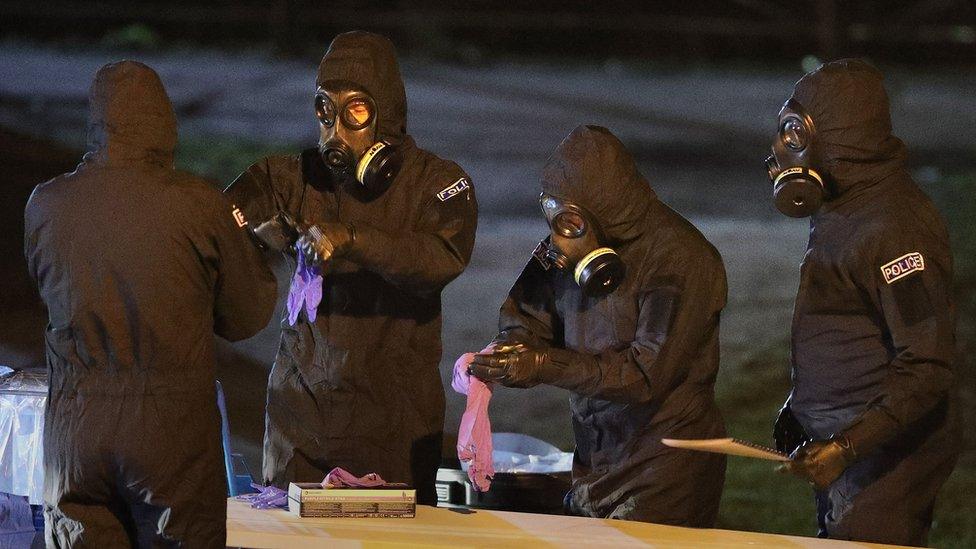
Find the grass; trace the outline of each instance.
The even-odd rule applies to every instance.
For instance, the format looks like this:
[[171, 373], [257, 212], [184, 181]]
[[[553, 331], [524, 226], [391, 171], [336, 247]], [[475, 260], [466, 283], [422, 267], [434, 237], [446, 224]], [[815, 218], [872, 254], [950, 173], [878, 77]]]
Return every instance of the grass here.
[[235, 139], [218, 138], [182, 137], [176, 152], [176, 163], [178, 168], [201, 175], [214, 181], [218, 187], [223, 188], [253, 163], [265, 156], [275, 154], [295, 154], [301, 150], [297, 145], [279, 144], [271, 144]]
[[[723, 528], [803, 535], [812, 535], [816, 530], [815, 513], [812, 494], [806, 485], [790, 477], [774, 473], [774, 465], [770, 462], [740, 458], [729, 458], [726, 483], [721, 506], [718, 527]], [[729, 433], [739, 438], [771, 445], [771, 426], [776, 414], [790, 388], [788, 366], [788, 342], [782, 341], [756, 352], [746, 350], [727, 352], [721, 376], [716, 388], [718, 404], [725, 413]]]
[[972, 412], [976, 406], [976, 231], [976, 202], [972, 199], [976, 191], [976, 171], [944, 176], [933, 189], [927, 189], [945, 217], [949, 227], [955, 264], [954, 291], [957, 309], [957, 331], [959, 358], [957, 365], [960, 407], [963, 420], [964, 453], [940, 496], [930, 542], [937, 547], [976, 547], [976, 443], [976, 423]]
[[[816, 532], [815, 509], [811, 488], [800, 481], [773, 473], [773, 466], [768, 462], [732, 457], [729, 462], [718, 527], [724, 528], [809, 536]], [[722, 410], [735, 412], [726, 414], [729, 432], [735, 436], [759, 442], [770, 443], [773, 417], [769, 411], [778, 409], [790, 387], [787, 369], [784, 365], [788, 363], [788, 343], [781, 343], [751, 355], [731, 356], [717, 387], [718, 402]], [[969, 444], [960, 461], [939, 497], [929, 544], [941, 548], [963, 548], [976, 547], [976, 480], [976, 452], [971, 445], [973, 424], [967, 426]]]

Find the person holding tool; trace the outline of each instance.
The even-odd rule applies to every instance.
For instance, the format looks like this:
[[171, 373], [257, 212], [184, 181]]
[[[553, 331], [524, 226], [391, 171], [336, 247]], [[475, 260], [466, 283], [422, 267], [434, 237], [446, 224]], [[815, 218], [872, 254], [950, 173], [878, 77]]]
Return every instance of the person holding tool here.
[[556, 149], [543, 169], [540, 203], [551, 233], [537, 248], [500, 309], [499, 332], [487, 350], [472, 356], [468, 372], [484, 381], [522, 389], [545, 383], [570, 390], [575, 447], [572, 487], [564, 502], [569, 514], [699, 527], [714, 526], [724, 481], [725, 456], [713, 454], [687, 454], [662, 444], [661, 437], [708, 438], [725, 436], [724, 423], [714, 401], [714, 385], [719, 363], [719, 319], [726, 300], [726, 275], [720, 255], [698, 230], [659, 200], [621, 142], [604, 127], [578, 126]]
[[36, 187], [25, 210], [25, 252], [30, 272], [48, 309], [49, 323], [45, 335], [50, 388], [44, 420], [45, 536], [48, 547], [139, 547], [160, 546], [225, 547], [226, 530], [226, 486], [215, 377], [215, 333], [232, 341], [252, 336], [267, 324], [275, 307], [276, 281], [245, 231], [247, 220], [209, 183], [173, 168], [177, 132], [173, 109], [157, 73], [141, 63], [126, 61], [104, 65], [96, 74], [90, 93], [88, 151], [77, 169]]
[[269, 156], [252, 165], [225, 190], [256, 224], [254, 234], [269, 249], [297, 248], [297, 265], [288, 298], [289, 314], [283, 323], [279, 350], [269, 377], [264, 448], [263, 480], [285, 489], [290, 480], [318, 481], [337, 466], [359, 475], [372, 471], [392, 482], [409, 482], [416, 488], [418, 504], [436, 504], [434, 482], [441, 455], [445, 397], [438, 369], [441, 353], [441, 290], [464, 270], [472, 252], [477, 221], [477, 204], [472, 184], [463, 169], [418, 147], [407, 131], [405, 92], [392, 42], [379, 35], [358, 31], [337, 35], [322, 59], [309, 101], [320, 135], [318, 146], [292, 156]]
[[802, 263], [792, 329], [792, 391], [774, 426], [777, 448], [793, 455], [784, 469], [810, 482], [815, 488], [820, 537], [924, 546], [936, 496], [953, 468], [960, 446], [950, 391], [954, 381], [954, 316], [951, 295], [952, 262], [946, 226], [933, 205], [912, 180], [905, 166], [906, 148], [891, 132], [889, 104], [879, 72], [860, 60], [848, 59], [828, 63], [802, 77], [778, 116], [778, 133], [767, 161], [777, 207], [789, 217], [812, 216], [809, 244]]

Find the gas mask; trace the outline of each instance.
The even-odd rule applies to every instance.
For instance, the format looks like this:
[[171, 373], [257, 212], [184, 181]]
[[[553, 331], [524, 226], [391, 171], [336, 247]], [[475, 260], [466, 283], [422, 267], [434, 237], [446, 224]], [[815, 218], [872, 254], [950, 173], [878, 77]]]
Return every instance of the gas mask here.
[[353, 180], [371, 192], [381, 192], [386, 189], [395, 177], [401, 165], [401, 158], [392, 144], [377, 139], [377, 108], [370, 94], [363, 88], [351, 82], [340, 80], [330, 80], [317, 90], [314, 101], [315, 112], [320, 124], [319, 150], [325, 165], [339, 182], [349, 182]]
[[775, 204], [778, 210], [785, 215], [798, 218], [810, 216], [818, 210], [827, 195], [824, 174], [819, 168], [821, 164], [820, 152], [815, 141], [815, 129], [812, 119], [798, 102], [791, 98], [785, 103], [778, 116], [778, 134], [772, 145], [772, 154], [766, 160], [769, 177], [773, 184], [773, 192]]
[[540, 204], [551, 230], [550, 236], [539, 245], [534, 254], [546, 269], [553, 267], [572, 274], [575, 282], [579, 285], [584, 295], [590, 297], [599, 297], [611, 293], [618, 287], [624, 276], [624, 265], [618, 254], [612, 248], [601, 245], [600, 231], [593, 217], [580, 207], [556, 197], [543, 193], [540, 197]]

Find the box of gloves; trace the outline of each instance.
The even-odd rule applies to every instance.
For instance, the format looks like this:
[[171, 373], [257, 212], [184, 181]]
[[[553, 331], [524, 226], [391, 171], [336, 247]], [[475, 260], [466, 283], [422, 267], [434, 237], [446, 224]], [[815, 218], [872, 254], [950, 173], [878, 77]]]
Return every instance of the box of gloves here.
[[288, 506], [289, 512], [301, 517], [391, 518], [414, 518], [416, 513], [416, 491], [405, 484], [386, 484], [375, 487], [323, 487], [323, 483], [290, 483], [288, 493]]

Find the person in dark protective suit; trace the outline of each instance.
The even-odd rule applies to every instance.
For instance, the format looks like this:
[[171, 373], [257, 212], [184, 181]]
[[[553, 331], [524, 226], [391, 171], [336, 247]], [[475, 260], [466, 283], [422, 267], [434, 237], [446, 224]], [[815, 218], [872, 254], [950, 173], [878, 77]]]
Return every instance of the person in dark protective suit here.
[[219, 191], [199, 178], [173, 169], [176, 123], [172, 107], [157, 74], [141, 63], [126, 61], [102, 66], [91, 87], [87, 153], [76, 170], [37, 186], [25, 211], [25, 250], [28, 266], [50, 315], [45, 336], [50, 387], [45, 416], [44, 446], [46, 539], [48, 547], [96, 547], [155, 546], [225, 547], [226, 489], [216, 394], [214, 332], [232, 341], [249, 337], [264, 327], [274, 311], [275, 280], [242, 225], [246, 222]]
[[812, 215], [809, 243], [802, 265], [792, 328], [792, 392], [777, 421], [774, 435], [780, 449], [794, 454], [788, 469], [815, 485], [821, 536], [872, 542], [925, 545], [936, 495], [954, 466], [959, 447], [950, 392], [953, 383], [954, 315], [950, 292], [952, 265], [946, 228], [934, 206], [910, 178], [905, 166], [906, 148], [891, 132], [889, 105], [879, 71], [858, 60], [841, 60], [824, 65], [800, 79], [779, 117], [779, 133], [768, 161], [778, 207], [789, 216]]
[[[441, 455], [445, 399], [438, 367], [441, 355], [441, 290], [465, 269], [473, 249], [478, 207], [472, 186], [463, 169], [418, 147], [407, 131], [405, 92], [392, 42], [378, 35], [357, 31], [336, 36], [321, 62], [309, 106], [314, 106], [320, 130], [320, 145], [293, 156], [271, 156], [256, 162], [233, 182], [227, 191], [252, 219], [267, 220], [255, 230], [273, 248], [286, 250], [295, 238], [269, 238], [289, 226], [278, 222], [285, 217], [301, 228], [299, 268], [310, 259], [321, 270], [321, 302], [306, 297], [303, 312], [293, 309], [282, 323], [280, 346], [269, 378], [263, 468], [265, 482], [286, 488], [289, 481], [319, 481], [335, 466], [360, 475], [374, 471], [389, 482], [410, 482], [417, 490], [418, 503], [436, 504], [434, 482]], [[291, 287], [289, 303], [296, 294], [297, 277]]]
[[512, 387], [529, 387], [542, 383], [570, 390], [575, 449], [572, 489], [564, 501], [569, 514], [701, 527], [714, 525], [724, 482], [725, 457], [717, 454], [692, 453], [663, 446], [660, 438], [713, 438], [725, 435], [724, 422], [714, 402], [713, 388], [719, 364], [719, 319], [726, 300], [726, 275], [720, 255], [698, 230], [659, 200], [620, 141], [603, 127], [579, 126], [556, 149], [543, 170], [541, 204], [551, 230], [519, 276], [500, 310], [499, 329], [491, 351], [475, 355], [468, 372], [474, 376]]

